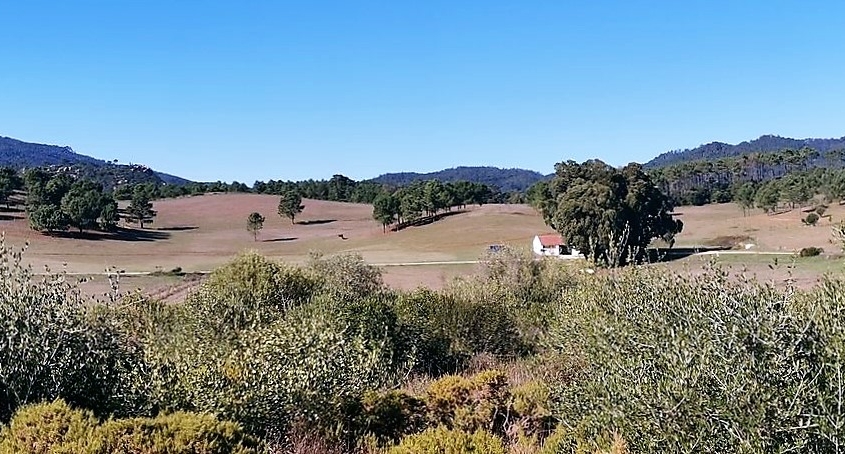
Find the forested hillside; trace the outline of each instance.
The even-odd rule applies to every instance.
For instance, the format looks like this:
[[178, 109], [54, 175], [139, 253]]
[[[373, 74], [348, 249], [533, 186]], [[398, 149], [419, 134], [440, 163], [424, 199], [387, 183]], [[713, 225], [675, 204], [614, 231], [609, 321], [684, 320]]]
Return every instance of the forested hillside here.
[[495, 167], [468, 167], [462, 166], [429, 173], [422, 173], [407, 172], [383, 174], [373, 179], [372, 182], [397, 186], [405, 186], [417, 181], [436, 180], [443, 182], [449, 182], [466, 181], [488, 185], [502, 192], [522, 192], [537, 182], [548, 178], [539, 172], [522, 169], [503, 169]]
[[829, 151], [845, 149], [845, 137], [829, 139], [818, 139], [814, 138], [800, 139], [795, 139], [771, 135], [763, 135], [757, 139], [749, 141], [745, 141], [735, 145], [719, 142], [708, 143], [692, 149], [674, 150], [661, 154], [644, 164], [645, 169], [659, 168], [690, 161], [711, 160], [734, 157], [754, 153], [763, 154], [777, 152], [787, 149], [811, 148], [823, 154]]
[[124, 165], [102, 160], [76, 153], [71, 147], [31, 143], [0, 136], [0, 166], [6, 166], [18, 170], [35, 167], [48, 167], [80, 177], [95, 180], [106, 188], [111, 188], [126, 184], [149, 183], [163, 183], [179, 185], [191, 182], [179, 177], [155, 171], [143, 165]]
[[801, 205], [817, 193], [829, 200], [840, 200], [845, 194], [845, 151], [838, 149], [821, 152], [811, 148], [805, 147], [800, 149], [786, 149], [777, 152], [748, 154], [735, 157], [682, 162], [651, 170], [652, 179], [678, 204], [689, 205], [700, 205], [713, 202], [739, 201], [742, 186], [746, 187], [745, 191], [755, 192], [765, 183], [772, 187], [779, 185], [778, 194], [772, 195], [765, 205], [773, 208], [780, 202]]

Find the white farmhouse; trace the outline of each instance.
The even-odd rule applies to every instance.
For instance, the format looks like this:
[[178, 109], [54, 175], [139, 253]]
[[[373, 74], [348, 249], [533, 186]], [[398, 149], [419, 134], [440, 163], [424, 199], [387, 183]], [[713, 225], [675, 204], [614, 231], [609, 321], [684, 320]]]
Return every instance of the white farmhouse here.
[[577, 249], [569, 247], [560, 234], [543, 234], [534, 237], [532, 247], [533, 252], [538, 255], [549, 256], [555, 256], [563, 258], [582, 258], [583, 256]]

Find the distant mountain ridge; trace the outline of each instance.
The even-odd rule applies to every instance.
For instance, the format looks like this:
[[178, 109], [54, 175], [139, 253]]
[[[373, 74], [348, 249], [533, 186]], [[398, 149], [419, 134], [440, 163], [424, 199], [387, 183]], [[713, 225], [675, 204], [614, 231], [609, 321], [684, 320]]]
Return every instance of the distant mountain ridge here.
[[140, 165], [127, 165], [117, 164], [77, 153], [70, 147], [26, 142], [12, 138], [0, 136], [0, 166], [8, 166], [19, 170], [24, 168], [35, 167], [78, 167], [75, 173], [97, 180], [107, 186], [113, 186], [124, 180], [129, 180], [133, 182], [153, 182], [180, 185], [192, 182], [183, 178], [156, 171]]
[[467, 181], [484, 184], [497, 188], [503, 192], [524, 191], [537, 182], [545, 179], [548, 177], [536, 171], [514, 168], [505, 169], [489, 166], [461, 166], [435, 172], [427, 173], [405, 172], [383, 174], [371, 180], [376, 183], [400, 186], [407, 185], [415, 181], [426, 180], [437, 180], [445, 182]]
[[651, 169], [664, 167], [682, 162], [705, 160], [714, 160], [722, 158], [734, 157], [752, 153], [771, 153], [788, 149], [797, 149], [808, 147], [822, 153], [834, 150], [845, 149], [845, 137], [826, 139], [812, 138], [796, 139], [774, 135], [764, 135], [759, 138], [734, 145], [721, 142], [713, 142], [690, 149], [669, 151], [661, 154], [644, 164], [644, 168]]

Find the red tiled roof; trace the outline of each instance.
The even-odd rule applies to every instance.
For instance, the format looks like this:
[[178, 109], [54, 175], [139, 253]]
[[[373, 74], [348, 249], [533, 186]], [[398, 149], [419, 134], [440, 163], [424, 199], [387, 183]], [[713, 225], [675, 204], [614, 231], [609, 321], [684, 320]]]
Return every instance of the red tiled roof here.
[[544, 234], [542, 235], [538, 235], [542, 246], [546, 247], [553, 246], [558, 246], [565, 245], [565, 242], [560, 234]]

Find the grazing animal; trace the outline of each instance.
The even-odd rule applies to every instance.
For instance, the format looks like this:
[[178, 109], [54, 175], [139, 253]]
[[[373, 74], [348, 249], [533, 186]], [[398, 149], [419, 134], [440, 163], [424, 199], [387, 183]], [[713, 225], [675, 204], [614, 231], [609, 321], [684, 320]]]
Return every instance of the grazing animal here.
[[342, 239], [343, 240], [347, 240], [348, 238], [343, 234], [338, 234], [338, 237]]

